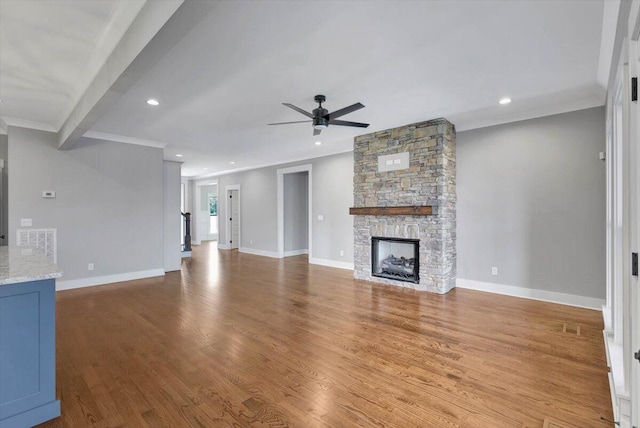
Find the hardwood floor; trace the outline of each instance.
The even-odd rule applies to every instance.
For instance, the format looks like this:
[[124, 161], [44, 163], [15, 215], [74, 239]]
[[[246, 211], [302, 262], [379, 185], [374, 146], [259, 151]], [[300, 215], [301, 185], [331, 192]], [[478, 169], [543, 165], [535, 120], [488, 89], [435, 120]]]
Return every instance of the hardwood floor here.
[[216, 249], [205, 245], [194, 248], [194, 258], [183, 263], [182, 271], [156, 278], [61, 292], [57, 294], [57, 393], [62, 402], [62, 416], [40, 427], [374, 427], [542, 427], [545, 417], [577, 428], [612, 426], [599, 418], [612, 419], [600, 312], [461, 289], [442, 296], [353, 280], [351, 271], [308, 265], [305, 256], [279, 260]]

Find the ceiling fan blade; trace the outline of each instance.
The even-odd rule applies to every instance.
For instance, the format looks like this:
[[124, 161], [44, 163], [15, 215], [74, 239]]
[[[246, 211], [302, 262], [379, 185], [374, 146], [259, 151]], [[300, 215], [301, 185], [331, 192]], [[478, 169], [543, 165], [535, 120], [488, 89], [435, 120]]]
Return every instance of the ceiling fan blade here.
[[347, 114], [365, 107], [362, 103], [357, 103], [352, 105], [333, 112], [330, 112], [326, 117], [328, 116], [328, 118], [332, 119], [340, 117]]
[[320, 129], [315, 129], [314, 127], [314, 130], [313, 135], [315, 136], [320, 135], [321, 131]]
[[313, 119], [313, 115], [310, 113], [300, 108], [288, 103], [284, 103], [282, 104], [306, 116]]
[[348, 126], [365, 128], [369, 126], [369, 124], [364, 123], [347, 121], [339, 120], [330, 120], [329, 124], [332, 125]]
[[311, 120], [305, 120], [301, 121], [294, 121], [288, 122], [272, 123], [267, 124], [269, 125], [280, 125], [287, 124], [304, 123], [308, 123], [313, 121]]

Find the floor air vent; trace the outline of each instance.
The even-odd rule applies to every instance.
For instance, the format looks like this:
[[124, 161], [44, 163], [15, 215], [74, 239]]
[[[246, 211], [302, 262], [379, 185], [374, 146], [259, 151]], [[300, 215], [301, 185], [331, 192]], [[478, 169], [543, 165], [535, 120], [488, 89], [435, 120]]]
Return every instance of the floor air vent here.
[[579, 336], [581, 335], [580, 326], [576, 324], [568, 323], [563, 323], [563, 331], [564, 333], [573, 334]]

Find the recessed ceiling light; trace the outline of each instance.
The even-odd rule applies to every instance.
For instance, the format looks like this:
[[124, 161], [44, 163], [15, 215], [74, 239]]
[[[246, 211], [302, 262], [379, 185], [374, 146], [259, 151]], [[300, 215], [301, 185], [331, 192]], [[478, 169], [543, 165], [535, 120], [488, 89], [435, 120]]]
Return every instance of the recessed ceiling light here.
[[209, 168], [204, 167], [203, 170], [207, 170]]
[[233, 161], [228, 162], [232, 165], [233, 165], [237, 162]]
[[322, 142], [321, 141], [317, 141], [316, 140], [315, 145], [320, 146], [318, 145], [322, 145]]
[[154, 106], [158, 106], [159, 104], [159, 102], [155, 99], [149, 99], [145, 102], [147, 102], [147, 104]]
[[181, 154], [177, 154], [174, 156], [179, 157], [183, 157], [183, 155]]
[[504, 105], [511, 103], [512, 100], [510, 98], [506, 97], [499, 100], [499, 104]]

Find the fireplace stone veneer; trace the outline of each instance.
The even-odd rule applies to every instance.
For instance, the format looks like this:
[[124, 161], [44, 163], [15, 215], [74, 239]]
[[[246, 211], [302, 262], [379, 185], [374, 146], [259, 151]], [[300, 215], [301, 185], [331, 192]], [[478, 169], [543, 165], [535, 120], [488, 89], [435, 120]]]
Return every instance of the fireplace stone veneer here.
[[[360, 279], [444, 294], [455, 287], [456, 273], [456, 168], [455, 127], [445, 119], [440, 118], [356, 137], [354, 143], [354, 232], [354, 277]], [[401, 238], [419, 240], [419, 283], [414, 283], [373, 276], [372, 270], [371, 237]], [[357, 208], [368, 207], [399, 207], [405, 206], [433, 206], [433, 215], [357, 215]], [[378, 157], [403, 153], [409, 152], [409, 168], [389, 171], [379, 171]]]

